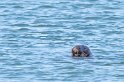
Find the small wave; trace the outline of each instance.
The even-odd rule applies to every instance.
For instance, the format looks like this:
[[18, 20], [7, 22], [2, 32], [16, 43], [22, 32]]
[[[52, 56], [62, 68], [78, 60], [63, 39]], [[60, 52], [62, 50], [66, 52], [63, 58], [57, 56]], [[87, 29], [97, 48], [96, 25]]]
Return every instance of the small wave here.
[[22, 28], [18, 29], [18, 31], [29, 31], [31, 29], [25, 28]]
[[103, 34], [109, 35], [116, 34], [124, 34], [123, 31], [103, 31]]
[[23, 27], [29, 27], [31, 25], [27, 24], [13, 24], [10, 26], [14, 26]]
[[58, 25], [50, 24], [46, 25], [48, 24], [42, 24], [40, 25], [32, 25], [32, 27], [65, 27], [62, 25]]
[[13, 6], [13, 8], [20, 9], [24, 8], [25, 7], [19, 6]]

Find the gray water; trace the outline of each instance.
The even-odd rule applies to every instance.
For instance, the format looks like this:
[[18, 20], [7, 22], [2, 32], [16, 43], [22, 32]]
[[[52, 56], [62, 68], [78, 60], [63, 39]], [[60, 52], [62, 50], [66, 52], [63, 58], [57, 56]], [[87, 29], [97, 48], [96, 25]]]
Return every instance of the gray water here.
[[[0, 82], [124, 82], [124, 0], [1, 0], [0, 3]], [[71, 48], [78, 44], [83, 44], [88, 46], [91, 50], [92, 54], [92, 58], [71, 58]]]

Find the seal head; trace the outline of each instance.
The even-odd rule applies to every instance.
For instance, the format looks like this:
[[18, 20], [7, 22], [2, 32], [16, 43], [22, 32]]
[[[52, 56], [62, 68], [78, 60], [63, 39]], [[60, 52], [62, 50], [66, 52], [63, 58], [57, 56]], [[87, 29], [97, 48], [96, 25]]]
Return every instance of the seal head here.
[[77, 45], [73, 47], [72, 50], [72, 56], [75, 57], [89, 57], [91, 55], [91, 51], [90, 50], [87, 46], [83, 45]]

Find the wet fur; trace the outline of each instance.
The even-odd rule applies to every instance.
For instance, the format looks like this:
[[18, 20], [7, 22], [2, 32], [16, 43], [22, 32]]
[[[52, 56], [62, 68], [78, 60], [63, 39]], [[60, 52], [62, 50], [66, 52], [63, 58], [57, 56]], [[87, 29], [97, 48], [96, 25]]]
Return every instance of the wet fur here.
[[91, 54], [90, 50], [87, 46], [81, 45], [77, 45], [73, 47], [72, 50], [72, 56], [75, 57], [89, 57]]

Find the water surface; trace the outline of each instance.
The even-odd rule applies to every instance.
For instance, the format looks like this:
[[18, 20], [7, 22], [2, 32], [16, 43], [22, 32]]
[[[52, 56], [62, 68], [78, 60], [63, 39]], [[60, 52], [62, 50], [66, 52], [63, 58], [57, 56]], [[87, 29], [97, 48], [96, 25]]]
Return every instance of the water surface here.
[[[124, 82], [124, 22], [124, 4], [123, 0], [1, 0], [0, 5], [0, 82]], [[71, 48], [77, 44], [82, 44], [87, 45], [91, 49], [93, 57], [91, 58], [71, 58]]]

